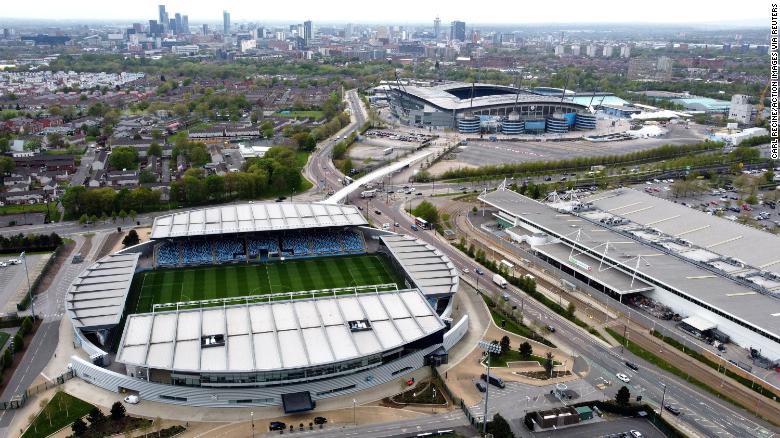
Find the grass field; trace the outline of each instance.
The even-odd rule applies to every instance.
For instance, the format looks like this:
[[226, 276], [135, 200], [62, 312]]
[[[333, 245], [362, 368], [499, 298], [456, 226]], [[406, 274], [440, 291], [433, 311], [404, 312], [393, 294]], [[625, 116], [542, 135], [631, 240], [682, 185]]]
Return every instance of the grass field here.
[[237, 264], [191, 268], [155, 270], [139, 274], [134, 278], [131, 295], [128, 300], [130, 314], [151, 312], [153, 304], [244, 296], [252, 296], [283, 292], [304, 291], [377, 284], [396, 283], [402, 289], [403, 280], [390, 265], [388, 260], [379, 255], [356, 255], [280, 261], [261, 264]]

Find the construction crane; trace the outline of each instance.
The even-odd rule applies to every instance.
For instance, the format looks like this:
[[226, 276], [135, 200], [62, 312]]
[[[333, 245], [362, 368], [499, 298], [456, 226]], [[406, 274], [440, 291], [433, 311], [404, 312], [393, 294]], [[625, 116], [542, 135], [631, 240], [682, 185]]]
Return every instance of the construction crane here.
[[769, 88], [770, 84], [768, 83], [763, 90], [760, 95], [758, 103], [756, 106], [756, 112], [757, 110], [755, 121], [757, 125], [762, 119], [762, 113], [764, 109], [764, 102], [767, 92]]

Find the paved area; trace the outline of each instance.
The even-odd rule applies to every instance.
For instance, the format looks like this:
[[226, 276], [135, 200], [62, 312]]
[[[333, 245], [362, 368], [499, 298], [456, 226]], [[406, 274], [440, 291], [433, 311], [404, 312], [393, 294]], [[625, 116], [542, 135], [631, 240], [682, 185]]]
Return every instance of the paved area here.
[[666, 436], [656, 428], [653, 424], [646, 420], [635, 418], [613, 418], [606, 421], [595, 422], [591, 423], [578, 425], [555, 430], [547, 430], [539, 432], [530, 433], [531, 436], [536, 437], [575, 438], [596, 438], [607, 437], [612, 434], [618, 434], [632, 430], [637, 430], [646, 438], [663, 438]]
[[[20, 302], [24, 297], [28, 290], [27, 277], [24, 264], [13, 265], [9, 264], [5, 267], [0, 267], [0, 308], [4, 312], [16, 312], [16, 303]], [[29, 275], [30, 284], [34, 283], [35, 280], [52, 253], [45, 254], [27, 254], [27, 266], [30, 276]], [[0, 256], [0, 261], [6, 262], [12, 258], [18, 258], [19, 254], [4, 254]]]

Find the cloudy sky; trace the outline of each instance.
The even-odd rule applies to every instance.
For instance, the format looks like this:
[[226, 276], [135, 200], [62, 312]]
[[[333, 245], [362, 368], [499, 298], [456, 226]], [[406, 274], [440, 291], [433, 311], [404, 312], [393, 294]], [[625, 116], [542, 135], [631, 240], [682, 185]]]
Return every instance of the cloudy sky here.
[[189, 15], [190, 23], [221, 21], [223, 8], [231, 13], [233, 21], [275, 22], [280, 21], [298, 22], [310, 19], [316, 22], [358, 22], [428, 23], [438, 15], [445, 23], [456, 19], [472, 23], [566, 23], [589, 22], [703, 23], [712, 22], [761, 25], [769, 22], [770, 2], [759, 0], [724, 1], [676, 0], [557, 0], [553, 2], [521, 0], [495, 0], [488, 2], [469, 0], [393, 0], [389, 1], [355, 0], [301, 0], [287, 1], [263, 0], [181, 1], [138, 0], [128, 1], [96, 0], [36, 0], [31, 2], [4, 0], [0, 9], [0, 22], [5, 18], [76, 19], [136, 21], [157, 18], [157, 4], [165, 3], [170, 16], [175, 12]]

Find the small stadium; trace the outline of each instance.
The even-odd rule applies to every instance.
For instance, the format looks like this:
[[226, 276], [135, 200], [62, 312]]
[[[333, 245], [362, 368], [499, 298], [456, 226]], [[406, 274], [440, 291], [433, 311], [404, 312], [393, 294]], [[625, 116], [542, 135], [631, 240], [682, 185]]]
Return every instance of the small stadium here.
[[441, 251], [414, 237], [371, 228], [356, 206], [319, 203], [245, 203], [178, 212], [156, 217], [147, 241], [101, 258], [80, 275], [69, 288], [65, 307], [86, 357], [73, 357], [73, 372], [91, 383], [112, 391], [136, 393], [143, 399], [198, 406], [283, 405], [286, 412], [311, 409], [319, 399], [350, 393], [389, 381], [431, 363], [447, 361], [444, 335], [450, 327], [451, 298], [458, 286], [457, 270]]

